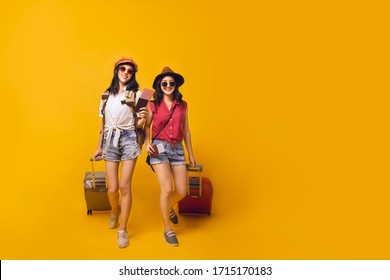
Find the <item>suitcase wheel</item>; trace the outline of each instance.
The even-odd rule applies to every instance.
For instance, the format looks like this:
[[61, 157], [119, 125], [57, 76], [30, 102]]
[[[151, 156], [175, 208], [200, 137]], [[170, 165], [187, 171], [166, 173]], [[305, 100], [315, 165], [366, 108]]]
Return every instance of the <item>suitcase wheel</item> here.
[[90, 209], [87, 210], [87, 215], [92, 215], [92, 210]]

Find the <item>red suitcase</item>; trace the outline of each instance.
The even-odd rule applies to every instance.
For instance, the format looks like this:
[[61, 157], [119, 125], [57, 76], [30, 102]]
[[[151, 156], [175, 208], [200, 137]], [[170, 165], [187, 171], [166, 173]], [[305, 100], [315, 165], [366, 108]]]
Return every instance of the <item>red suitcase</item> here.
[[202, 177], [203, 165], [197, 164], [195, 168], [192, 168], [191, 165], [187, 165], [188, 185], [187, 196], [182, 199], [178, 204], [178, 210], [180, 214], [189, 215], [210, 215], [211, 211], [213, 192], [212, 184], [208, 177]]
[[92, 168], [92, 172], [86, 172], [84, 182], [84, 190], [85, 198], [87, 209], [87, 215], [92, 215], [92, 211], [100, 211], [111, 210], [111, 208], [108, 197], [106, 182], [106, 178], [105, 172], [95, 172], [94, 167], [94, 160], [95, 159], [91, 158]]

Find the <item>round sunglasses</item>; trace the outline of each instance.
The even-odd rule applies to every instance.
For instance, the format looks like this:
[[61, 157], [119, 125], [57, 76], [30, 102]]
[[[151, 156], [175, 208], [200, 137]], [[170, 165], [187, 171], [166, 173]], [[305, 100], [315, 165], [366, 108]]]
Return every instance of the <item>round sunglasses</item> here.
[[134, 73], [133, 69], [129, 68], [128, 68], [126, 72], [126, 67], [125, 66], [121, 66], [120, 68], [119, 66], [119, 71], [124, 72], [125, 72], [130, 75], [132, 75]]
[[[167, 87], [168, 85], [168, 83], [164, 81], [164, 82], [161, 83], [162, 88], [163, 87]], [[173, 87], [174, 86], [177, 84], [173, 81], [171, 82], [169, 82], [169, 86]]]

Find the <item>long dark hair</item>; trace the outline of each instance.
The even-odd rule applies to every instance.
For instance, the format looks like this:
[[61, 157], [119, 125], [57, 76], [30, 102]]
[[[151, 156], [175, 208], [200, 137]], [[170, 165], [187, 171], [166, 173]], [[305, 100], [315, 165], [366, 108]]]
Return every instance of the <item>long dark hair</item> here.
[[[112, 94], [117, 94], [119, 91], [119, 82], [118, 73], [119, 69], [121, 66], [126, 64], [132, 66], [133, 70], [135, 70], [135, 66], [133, 64], [129, 63], [123, 63], [118, 65], [115, 67], [113, 76], [110, 87], [107, 88], [107, 92], [108, 91]], [[131, 79], [125, 85], [127, 90], [137, 91], [139, 89], [139, 85], [137, 81], [136, 80], [136, 73], [135, 71], [132, 75]]]
[[[161, 88], [161, 83], [162, 79], [166, 76], [162, 76], [164, 77], [159, 78], [156, 83], [158, 86], [153, 96], [154, 98], [154, 100], [153, 101], [156, 107], [160, 105], [160, 104], [163, 99], [164, 94]], [[179, 104], [180, 105], [183, 96], [182, 95], [179, 91], [179, 87], [177, 86], [175, 86], [175, 88], [173, 92], [173, 99], [177, 101]]]

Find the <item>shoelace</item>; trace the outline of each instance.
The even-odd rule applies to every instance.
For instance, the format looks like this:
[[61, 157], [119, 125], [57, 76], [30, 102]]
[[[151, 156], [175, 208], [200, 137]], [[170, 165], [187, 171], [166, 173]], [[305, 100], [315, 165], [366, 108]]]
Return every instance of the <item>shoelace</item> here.
[[174, 231], [170, 231], [166, 232], [166, 234], [169, 238], [170, 237], [176, 236], [175, 235]]
[[111, 213], [110, 215], [110, 219], [118, 219], [118, 216], [120, 215]]

